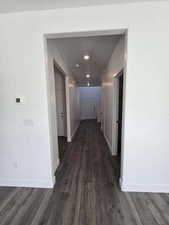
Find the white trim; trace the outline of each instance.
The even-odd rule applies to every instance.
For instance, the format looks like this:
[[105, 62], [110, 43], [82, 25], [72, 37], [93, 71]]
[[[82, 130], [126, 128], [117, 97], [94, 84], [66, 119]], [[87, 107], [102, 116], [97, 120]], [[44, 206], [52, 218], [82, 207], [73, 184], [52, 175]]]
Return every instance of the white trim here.
[[55, 183], [55, 177], [52, 177], [54, 178], [44, 180], [32, 179], [34, 180], [30, 179], [14, 179], [4, 178], [0, 178], [0, 187], [10, 186], [13, 187], [23, 187], [40, 188], [53, 188]]
[[67, 142], [71, 142], [71, 137], [68, 136], [67, 138]]
[[122, 191], [122, 178], [120, 176], [119, 181], [119, 185]]
[[112, 152], [112, 146], [109, 141], [106, 135], [103, 133], [104, 135], [104, 137], [107, 143], [112, 155], [115, 156], [116, 154]]
[[125, 184], [121, 179], [121, 177], [119, 181], [121, 189], [121, 190], [125, 192], [146, 192], [163, 193], [169, 193], [169, 184], [154, 184], [150, 185], [142, 184], [134, 184], [136, 183]]
[[98, 30], [92, 30], [94, 31], [89, 30], [83, 31], [70, 32], [58, 33], [48, 33], [44, 34], [44, 37], [48, 39], [48, 38], [50, 39], [63, 38], [80, 37], [84, 37], [99, 36], [116, 35], [125, 34], [125, 33], [127, 30], [126, 26], [125, 28], [117, 29]]
[[55, 173], [60, 164], [60, 160], [58, 156], [57, 158], [57, 162], [54, 167], [53, 172], [54, 173]]
[[79, 123], [74, 130], [72, 134], [71, 139], [72, 140], [76, 133], [79, 126]]
[[79, 126], [79, 123], [77, 127], [76, 125], [76, 127], [72, 133], [71, 137], [66, 140], [69, 142], [71, 142], [76, 133], [77, 130]]

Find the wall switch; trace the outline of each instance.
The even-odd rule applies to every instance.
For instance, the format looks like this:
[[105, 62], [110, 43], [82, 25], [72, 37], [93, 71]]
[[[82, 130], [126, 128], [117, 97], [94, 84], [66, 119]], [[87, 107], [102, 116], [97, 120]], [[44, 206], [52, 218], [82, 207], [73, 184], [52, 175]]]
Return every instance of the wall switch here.
[[16, 104], [21, 105], [23, 104], [24, 100], [24, 96], [20, 95], [22, 94], [19, 94], [15, 95], [15, 100]]
[[16, 99], [16, 103], [21, 103], [21, 99], [17, 97]]

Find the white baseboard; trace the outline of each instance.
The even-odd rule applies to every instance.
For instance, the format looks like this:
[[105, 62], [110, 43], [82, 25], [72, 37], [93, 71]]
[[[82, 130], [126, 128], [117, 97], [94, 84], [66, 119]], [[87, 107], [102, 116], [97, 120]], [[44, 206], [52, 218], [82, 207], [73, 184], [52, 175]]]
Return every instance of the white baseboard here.
[[73, 132], [71, 136], [72, 137], [68, 137], [67, 142], [71, 142], [76, 133], [77, 130], [79, 126], [79, 123], [78, 126], [77, 125]]
[[149, 185], [143, 184], [124, 184], [120, 178], [119, 184], [120, 183], [121, 190], [125, 192], [145, 192], [162, 193], [169, 193], [169, 184], [164, 185], [158, 184], [160, 185], [156, 184]]
[[23, 187], [40, 188], [53, 188], [55, 183], [55, 177], [51, 178], [53, 179], [45, 180], [41, 180], [35, 179], [37, 180], [25, 179], [18, 179], [0, 178], [0, 187]]
[[117, 154], [112, 153], [112, 147], [108, 139], [104, 133], [103, 134], [105, 139], [107, 143], [109, 148], [112, 155], [115, 156]]
[[54, 166], [53, 167], [53, 173], [54, 175], [56, 171], [60, 164], [60, 159], [58, 157], [56, 161], [55, 159], [56, 162]]
[[119, 185], [121, 190], [123, 191], [123, 189], [122, 184], [123, 186], [122, 182], [122, 178], [120, 176], [119, 181]]
[[71, 137], [67, 137], [67, 142], [71, 142]]
[[71, 139], [72, 140], [75, 135], [77, 130], [79, 126], [79, 123], [78, 125], [74, 130], [72, 134]]
[[111, 152], [112, 147], [108, 139], [104, 133], [103, 132], [104, 136], [104, 137], [107, 143], [110, 150]]

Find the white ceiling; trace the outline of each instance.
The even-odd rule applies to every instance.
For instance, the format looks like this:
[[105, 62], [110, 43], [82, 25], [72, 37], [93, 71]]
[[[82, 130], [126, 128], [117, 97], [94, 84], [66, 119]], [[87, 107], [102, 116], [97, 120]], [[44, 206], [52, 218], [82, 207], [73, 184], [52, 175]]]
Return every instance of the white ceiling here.
[[[62, 58], [66, 64], [69, 70], [77, 82], [79, 86], [86, 86], [89, 79], [91, 85], [91, 86], [95, 86], [100, 85], [101, 77], [102, 74], [106, 67], [114, 49], [120, 37], [120, 35], [115, 35], [111, 36], [106, 36], [88, 37], [70, 38], [66, 38], [51, 40], [55, 42], [56, 47]], [[90, 60], [87, 61], [82, 58], [86, 54], [90, 55]], [[90, 74], [90, 79], [86, 78], [86, 74]], [[80, 64], [80, 67], [76, 68], [76, 64]]]
[[76, 7], [83, 6], [102, 5], [110, 4], [115, 3], [124, 3], [133, 2], [154, 1], [152, 0], [0, 0], [0, 13], [11, 12], [23, 11], [42, 10], [50, 9], [63, 8]]

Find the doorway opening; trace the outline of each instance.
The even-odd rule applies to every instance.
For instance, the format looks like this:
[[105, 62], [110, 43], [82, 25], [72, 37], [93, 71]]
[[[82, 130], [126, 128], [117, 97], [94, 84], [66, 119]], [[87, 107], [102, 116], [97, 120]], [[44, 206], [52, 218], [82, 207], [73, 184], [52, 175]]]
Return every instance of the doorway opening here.
[[[122, 168], [123, 158], [123, 106], [124, 101], [123, 98], [124, 94], [123, 89], [125, 84], [125, 80], [126, 62], [127, 36], [127, 30], [123, 30], [109, 31], [60, 34], [49, 34], [45, 36], [46, 40], [51, 44], [50, 50], [52, 59], [54, 59], [61, 68], [65, 77], [65, 93], [66, 111], [65, 113], [63, 107], [61, 107], [59, 112], [60, 102], [56, 94], [57, 125], [59, 126], [57, 132], [59, 137], [63, 137], [67, 136], [68, 141], [71, 142], [79, 126], [81, 121], [90, 120], [94, 120], [98, 123], [108, 147], [111, 156], [118, 158], [118, 167]], [[61, 91], [62, 84], [55, 80], [56, 92]], [[66, 120], [66, 130], [63, 122], [64, 114], [67, 113]], [[55, 78], [59, 77], [57, 68], [55, 68]], [[64, 130], [67, 131], [65, 136]], [[90, 126], [90, 122], [86, 124]], [[121, 176], [123, 174], [121, 169]]]

